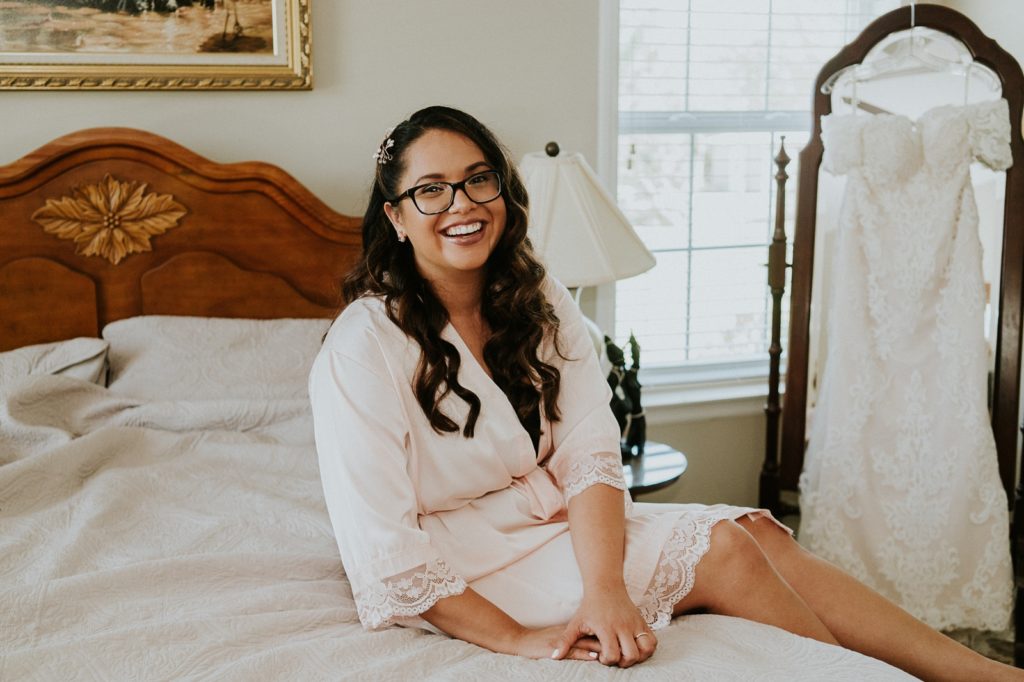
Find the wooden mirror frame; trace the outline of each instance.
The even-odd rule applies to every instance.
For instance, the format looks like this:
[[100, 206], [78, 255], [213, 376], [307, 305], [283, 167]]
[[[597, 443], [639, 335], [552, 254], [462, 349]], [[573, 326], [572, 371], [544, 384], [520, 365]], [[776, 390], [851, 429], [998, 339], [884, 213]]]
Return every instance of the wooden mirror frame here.
[[[1021, 122], [1024, 105], [1024, 76], [1017, 61], [965, 16], [951, 9], [934, 5], [917, 5], [916, 24], [947, 33], [962, 42], [976, 61], [989, 67], [1001, 80], [1004, 98], [1008, 101], [1011, 123], [1011, 149], [1015, 163], [1006, 173], [1001, 273], [992, 418], [1002, 480], [1011, 501], [1014, 497], [1020, 374], [1021, 327], [1024, 299], [1022, 272], [1024, 268], [1024, 141], [1021, 136]], [[831, 112], [831, 96], [821, 93], [821, 87], [831, 74], [845, 67], [862, 62], [872, 48], [891, 33], [911, 28], [911, 7], [903, 7], [879, 17], [823, 67], [815, 81], [812, 136], [801, 152], [792, 266], [790, 329], [777, 485], [774, 498], [761, 501], [778, 509], [778, 490], [796, 490], [804, 459], [807, 397], [810, 315], [819, 172], [823, 153], [820, 118]]]
[[[781, 502], [780, 491], [797, 491], [805, 454], [810, 318], [819, 172], [822, 159], [821, 116], [831, 113], [831, 96], [820, 92], [825, 80], [841, 69], [862, 62], [872, 48], [890, 34], [918, 25], [944, 32], [960, 41], [976, 61], [990, 68], [1000, 78], [1003, 98], [1008, 101], [1011, 130], [1010, 146], [1014, 164], [1007, 170], [1003, 217], [1003, 233], [991, 421], [996, 444], [1000, 476], [1013, 512], [1010, 541], [1015, 570], [1016, 611], [1015, 664], [1024, 665], [1024, 470], [1022, 466], [1020, 483], [1014, 487], [1017, 457], [1022, 319], [1024, 315], [1024, 143], [1021, 132], [1024, 109], [1024, 75], [1018, 62], [963, 14], [942, 6], [921, 5], [896, 9], [877, 19], [821, 69], [814, 86], [812, 136], [801, 152], [793, 253], [788, 358], [781, 432], [777, 428], [778, 406], [770, 398], [778, 395], [778, 372], [770, 376], [766, 454], [761, 476], [761, 504], [779, 514], [792, 510]], [[776, 287], [781, 286], [779, 272], [786, 267], [784, 233], [777, 229], [782, 248], [772, 245], [769, 267]], [[784, 178], [785, 159], [779, 158], [779, 177]], [[773, 363], [782, 350], [773, 344]]]

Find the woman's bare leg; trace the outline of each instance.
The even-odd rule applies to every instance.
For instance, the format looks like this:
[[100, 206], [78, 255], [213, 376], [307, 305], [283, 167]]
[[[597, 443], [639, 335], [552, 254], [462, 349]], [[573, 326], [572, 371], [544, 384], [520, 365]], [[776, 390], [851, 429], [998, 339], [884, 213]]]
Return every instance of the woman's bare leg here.
[[925, 680], [1024, 680], [1024, 671], [988, 659], [924, 624], [899, 607], [839, 569], [802, 548], [792, 537], [769, 520], [743, 518], [737, 522], [752, 535], [774, 567], [834, 635], [841, 645], [887, 662]]
[[693, 589], [675, 607], [673, 616], [699, 608], [705, 608], [715, 613], [740, 617], [779, 627], [794, 633], [834, 645], [838, 641], [812, 610], [775, 569], [754, 538], [735, 521], [719, 521], [712, 529], [710, 549], [701, 560]]

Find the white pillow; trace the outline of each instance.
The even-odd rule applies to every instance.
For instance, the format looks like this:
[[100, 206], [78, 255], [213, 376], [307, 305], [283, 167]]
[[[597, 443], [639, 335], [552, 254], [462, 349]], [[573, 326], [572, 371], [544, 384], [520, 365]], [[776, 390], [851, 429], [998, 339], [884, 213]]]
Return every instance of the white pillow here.
[[142, 400], [307, 399], [307, 377], [331, 321], [326, 319], [285, 319], [263, 320], [169, 316], [141, 316], [109, 323], [101, 334], [109, 343], [109, 389], [124, 395]]
[[69, 340], [23, 347], [0, 353], [0, 391], [7, 389], [18, 380], [28, 376], [44, 374], [69, 376], [103, 386], [106, 378], [108, 343], [102, 339], [83, 337]]

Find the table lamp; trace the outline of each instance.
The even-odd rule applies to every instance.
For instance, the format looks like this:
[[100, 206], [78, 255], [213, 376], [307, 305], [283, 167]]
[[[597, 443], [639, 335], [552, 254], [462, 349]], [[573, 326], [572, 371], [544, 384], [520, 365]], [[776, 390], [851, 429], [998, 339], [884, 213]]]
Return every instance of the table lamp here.
[[580, 153], [559, 154], [559, 146], [552, 141], [546, 147], [545, 153], [531, 153], [524, 156], [520, 168], [530, 199], [530, 220], [529, 235], [534, 248], [551, 274], [568, 288], [576, 288], [608, 283], [643, 273], [656, 265], [654, 258]]

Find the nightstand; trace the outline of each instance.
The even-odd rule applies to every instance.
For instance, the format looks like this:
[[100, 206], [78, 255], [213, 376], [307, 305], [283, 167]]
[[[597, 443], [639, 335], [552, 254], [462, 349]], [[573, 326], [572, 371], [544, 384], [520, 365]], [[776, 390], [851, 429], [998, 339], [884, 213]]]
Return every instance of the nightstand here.
[[677, 481], [686, 470], [688, 463], [686, 456], [681, 452], [667, 445], [651, 441], [646, 441], [643, 456], [634, 458], [623, 464], [623, 474], [631, 497], [635, 500], [637, 495], [652, 492], [666, 487]]

